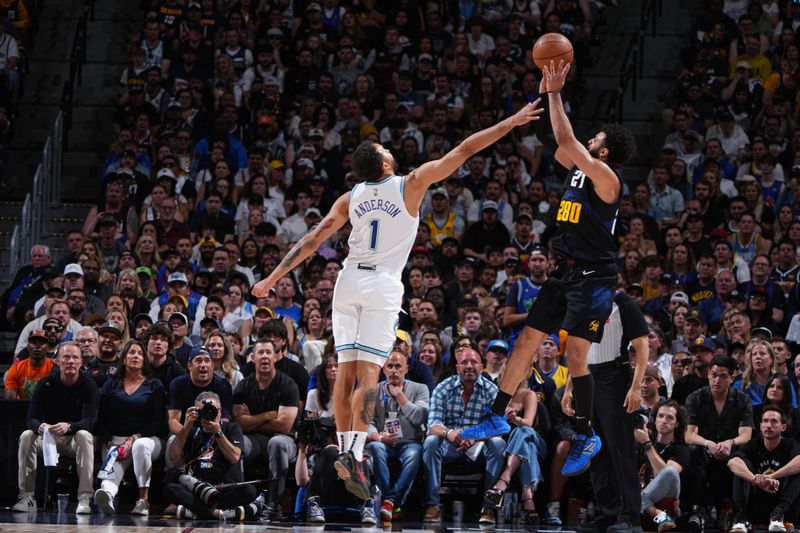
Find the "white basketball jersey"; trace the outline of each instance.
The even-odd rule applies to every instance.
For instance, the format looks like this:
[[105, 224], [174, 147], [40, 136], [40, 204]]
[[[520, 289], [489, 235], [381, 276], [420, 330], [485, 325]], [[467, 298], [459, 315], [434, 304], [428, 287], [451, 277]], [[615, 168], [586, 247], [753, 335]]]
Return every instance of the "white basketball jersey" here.
[[412, 217], [406, 209], [404, 202], [404, 194], [405, 176], [392, 175], [379, 182], [363, 182], [356, 185], [351, 192], [349, 202], [349, 217], [353, 228], [348, 241], [350, 250], [344, 265], [356, 269], [360, 264], [368, 267], [373, 266], [380, 270], [401, 273], [407, 261], [409, 253], [414, 242], [419, 222], [419, 217]]

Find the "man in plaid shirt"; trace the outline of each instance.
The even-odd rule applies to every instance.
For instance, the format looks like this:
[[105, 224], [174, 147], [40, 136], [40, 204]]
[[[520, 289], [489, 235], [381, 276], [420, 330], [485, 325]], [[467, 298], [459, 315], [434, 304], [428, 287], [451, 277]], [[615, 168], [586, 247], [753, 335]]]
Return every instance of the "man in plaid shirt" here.
[[426, 470], [426, 508], [424, 517], [425, 521], [437, 521], [441, 519], [439, 507], [439, 489], [441, 481], [441, 467], [443, 460], [449, 462], [466, 459], [470, 461], [486, 461], [485, 486], [490, 488], [503, 469], [505, 443], [501, 437], [495, 437], [480, 443], [461, 438], [460, 434], [463, 427], [470, 427], [478, 423], [497, 395], [498, 387], [481, 375], [483, 368], [481, 357], [474, 349], [467, 348], [455, 353], [457, 374], [444, 380], [434, 389], [431, 399], [428, 420], [428, 434], [423, 445], [423, 460]]

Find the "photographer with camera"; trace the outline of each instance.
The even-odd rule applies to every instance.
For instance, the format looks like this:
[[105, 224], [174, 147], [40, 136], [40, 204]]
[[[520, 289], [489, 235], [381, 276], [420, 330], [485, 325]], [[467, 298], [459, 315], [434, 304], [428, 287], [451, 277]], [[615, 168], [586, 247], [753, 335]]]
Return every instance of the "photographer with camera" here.
[[239, 383], [234, 394], [234, 419], [245, 433], [243, 445], [246, 465], [267, 464], [270, 478], [266, 511], [270, 517], [279, 514], [279, 503], [284, 490], [289, 463], [295, 458], [297, 447], [291, 434], [297, 417], [300, 395], [294, 380], [286, 374], [276, 369], [277, 347], [275, 341], [262, 338], [256, 341], [252, 356], [255, 372]]
[[220, 397], [214, 392], [204, 391], [197, 396], [192, 406], [187, 409], [184, 416], [185, 422], [170, 445], [167, 454], [172, 464], [184, 463], [183, 469], [169, 471], [164, 489], [165, 498], [170, 502], [178, 505], [176, 517], [186, 519], [217, 519], [221, 521], [242, 520], [252, 520], [260, 515], [261, 505], [256, 501], [257, 492], [253, 484], [243, 484], [242, 449], [243, 436], [241, 428], [235, 423], [223, 421]]
[[[195, 403], [195, 398], [202, 392], [214, 392], [221, 400], [221, 416], [223, 420], [228, 421], [232, 420], [233, 402], [232, 389], [226, 380], [218, 376], [214, 375], [212, 354], [208, 348], [202, 345], [193, 347], [189, 354], [187, 364], [189, 373], [174, 378], [170, 384], [167, 405], [168, 427], [170, 435], [167, 445], [168, 450], [174, 437], [187, 425], [183, 414]], [[167, 466], [173, 465], [167, 454]]]
[[685, 409], [673, 400], [662, 400], [652, 409], [652, 416], [655, 433], [652, 439], [643, 418], [634, 431], [635, 440], [644, 452], [644, 470], [642, 483], [644, 487], [641, 493], [641, 512], [652, 519], [659, 532], [673, 530], [676, 525], [668, 510], [673, 514], [675, 506], [680, 495], [681, 485], [680, 473], [690, 464], [690, 450], [683, 440], [688, 421]]

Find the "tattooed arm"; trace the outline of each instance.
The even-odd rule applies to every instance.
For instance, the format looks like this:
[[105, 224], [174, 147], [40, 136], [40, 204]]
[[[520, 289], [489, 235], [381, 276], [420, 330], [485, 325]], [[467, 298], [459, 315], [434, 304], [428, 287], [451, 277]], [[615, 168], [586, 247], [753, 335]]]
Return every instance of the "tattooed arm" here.
[[303, 236], [289, 251], [281, 262], [269, 276], [255, 285], [252, 292], [256, 297], [263, 297], [268, 295], [269, 291], [279, 280], [290, 272], [318, 249], [320, 245], [347, 222], [349, 206], [349, 193], [345, 193], [337, 199], [330, 211], [322, 220], [315, 229]]

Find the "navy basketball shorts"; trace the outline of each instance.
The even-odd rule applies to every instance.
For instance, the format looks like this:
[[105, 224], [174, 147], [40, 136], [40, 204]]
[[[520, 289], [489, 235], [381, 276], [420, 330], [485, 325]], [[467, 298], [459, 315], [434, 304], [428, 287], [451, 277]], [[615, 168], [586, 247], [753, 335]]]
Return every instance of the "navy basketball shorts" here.
[[602, 338], [604, 326], [612, 310], [613, 300], [618, 282], [618, 269], [616, 264], [575, 265], [564, 261], [543, 285], [536, 300], [528, 313], [525, 325], [548, 334], [555, 333], [560, 329], [566, 330], [569, 336], [582, 338], [592, 342], [599, 342]]

